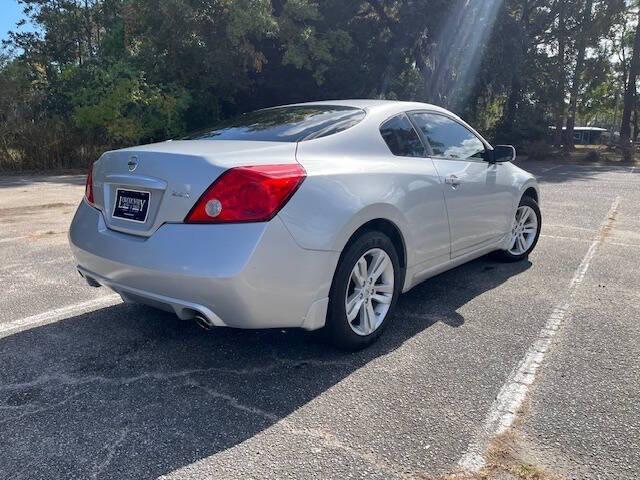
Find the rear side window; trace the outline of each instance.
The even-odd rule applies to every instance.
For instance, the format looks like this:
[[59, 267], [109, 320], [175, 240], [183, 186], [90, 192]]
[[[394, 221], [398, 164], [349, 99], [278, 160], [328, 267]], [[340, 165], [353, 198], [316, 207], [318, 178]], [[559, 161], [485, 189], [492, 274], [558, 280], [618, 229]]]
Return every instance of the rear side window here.
[[405, 115], [401, 114], [385, 122], [380, 128], [380, 132], [392, 153], [397, 156], [412, 157], [424, 157], [426, 154], [423, 144], [413, 126]]
[[432, 149], [434, 157], [449, 159], [465, 160], [472, 158], [484, 158], [485, 146], [483, 142], [473, 133], [464, 126], [445, 116], [436, 114], [424, 113], [412, 113], [411, 117], [427, 139]]
[[187, 137], [186, 140], [233, 140], [256, 141], [285, 142], [296, 142], [333, 135], [351, 127], [363, 120], [366, 114], [363, 110], [357, 108], [340, 106], [311, 105], [307, 106], [281, 107], [256, 111], [220, 123], [210, 128]]

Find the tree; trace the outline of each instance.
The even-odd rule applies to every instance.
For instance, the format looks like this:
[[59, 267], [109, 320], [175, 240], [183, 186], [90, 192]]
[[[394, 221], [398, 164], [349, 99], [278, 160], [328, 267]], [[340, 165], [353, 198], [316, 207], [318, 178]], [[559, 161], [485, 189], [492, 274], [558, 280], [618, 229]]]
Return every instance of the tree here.
[[584, 8], [584, 13], [578, 34], [576, 53], [576, 64], [573, 73], [573, 79], [571, 82], [571, 92], [569, 102], [569, 113], [567, 117], [567, 125], [566, 136], [564, 145], [566, 150], [573, 150], [575, 147], [575, 141], [573, 134], [576, 124], [576, 117], [578, 109], [578, 96], [580, 92], [580, 87], [584, 70], [585, 59], [592, 21], [591, 17], [593, 10], [593, 0], [586, 0]]
[[566, 17], [567, 15], [567, 2], [563, 0], [559, 0], [559, 9], [557, 33], [558, 52], [557, 59], [557, 94], [556, 103], [555, 122], [554, 145], [558, 148], [562, 146], [564, 137], [563, 131], [566, 109], [565, 99], [566, 93], [566, 53], [568, 37]]
[[[559, 145], [562, 123], [593, 122], [607, 126], [620, 123], [623, 91], [635, 98], [630, 78], [633, 36], [627, 20], [638, 13], [621, 0], [326, 0], [18, 0], [34, 30], [12, 32], [4, 44], [8, 49], [0, 64], [0, 167], [83, 165], [101, 150], [177, 136], [238, 113], [278, 104], [338, 98], [382, 98], [425, 101], [448, 107], [476, 125], [494, 141], [513, 143], [525, 149], [538, 143], [551, 141], [548, 126], [556, 125], [555, 143]], [[634, 99], [624, 114], [627, 124], [640, 122], [638, 103]], [[640, 129], [629, 126], [629, 139], [636, 137]]]
[[624, 106], [620, 131], [620, 146], [623, 153], [623, 157], [625, 161], [629, 161], [633, 160], [635, 150], [632, 142], [631, 131], [631, 120], [632, 114], [636, 107], [637, 98], [636, 85], [638, 75], [640, 72], [640, 9], [638, 9], [638, 22], [636, 27], [633, 47], [633, 51], [627, 78], [624, 97]]
[[615, 24], [624, 8], [624, 0], [610, 0], [602, 2], [591, 0], [584, 1], [583, 13], [577, 25], [576, 34], [576, 57], [570, 93], [569, 110], [566, 126], [566, 136], [565, 149], [570, 150], [575, 149], [574, 132], [578, 110], [578, 101], [585, 85], [584, 78], [588, 47], [597, 48], [599, 41], [606, 37], [608, 33]]
[[584, 8], [584, 14], [579, 26], [577, 33], [577, 43], [576, 62], [571, 86], [569, 108], [569, 113], [567, 119], [565, 140], [564, 143], [565, 149], [570, 150], [575, 149], [574, 131], [576, 119], [578, 99], [584, 68], [587, 45], [591, 35], [591, 31], [593, 4], [593, 0], [586, 0]]

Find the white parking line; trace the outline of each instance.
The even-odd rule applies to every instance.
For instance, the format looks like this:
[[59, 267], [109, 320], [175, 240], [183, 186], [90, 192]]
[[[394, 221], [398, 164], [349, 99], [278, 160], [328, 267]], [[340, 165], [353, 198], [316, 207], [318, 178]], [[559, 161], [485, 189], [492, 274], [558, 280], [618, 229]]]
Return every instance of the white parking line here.
[[18, 332], [30, 329], [31, 328], [52, 323], [74, 316], [109, 306], [115, 305], [122, 302], [120, 296], [116, 294], [106, 296], [97, 298], [92, 300], [55, 309], [39, 314], [21, 319], [14, 320], [6, 323], [0, 324], [0, 338], [6, 337]]
[[617, 197], [612, 204], [605, 220], [577, 269], [561, 302], [554, 308], [545, 325], [534, 342], [527, 351], [524, 357], [514, 369], [501, 389], [493, 403], [478, 435], [470, 444], [467, 450], [458, 463], [459, 467], [471, 472], [477, 472], [486, 464], [483, 455], [492, 438], [506, 431], [512, 424], [539, 370], [553, 339], [565, 322], [565, 318], [574, 305], [575, 292], [582, 283], [591, 263], [604, 239], [611, 227], [616, 217], [621, 197]]

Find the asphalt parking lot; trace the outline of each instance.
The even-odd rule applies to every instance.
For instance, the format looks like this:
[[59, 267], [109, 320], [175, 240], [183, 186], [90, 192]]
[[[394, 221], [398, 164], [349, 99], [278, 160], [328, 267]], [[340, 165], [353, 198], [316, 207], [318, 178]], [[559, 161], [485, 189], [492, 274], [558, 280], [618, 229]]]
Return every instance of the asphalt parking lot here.
[[540, 177], [544, 223], [541, 241], [528, 263], [503, 264], [484, 258], [424, 282], [401, 298], [397, 312], [381, 341], [366, 351], [348, 355], [328, 348], [313, 334], [297, 331], [201, 331], [196, 325], [146, 307], [122, 304], [111, 292], [86, 286], [75, 271], [65, 233], [85, 187], [83, 176], [30, 177], [4, 176], [0, 185], [0, 478], [20, 479], [85, 478], [141, 479], [154, 478], [439, 478], [468, 465], [468, 459], [484, 455], [496, 432], [495, 420], [509, 418], [510, 433], [527, 462], [567, 479], [628, 479], [640, 476], [640, 168], [542, 163], [521, 164]]

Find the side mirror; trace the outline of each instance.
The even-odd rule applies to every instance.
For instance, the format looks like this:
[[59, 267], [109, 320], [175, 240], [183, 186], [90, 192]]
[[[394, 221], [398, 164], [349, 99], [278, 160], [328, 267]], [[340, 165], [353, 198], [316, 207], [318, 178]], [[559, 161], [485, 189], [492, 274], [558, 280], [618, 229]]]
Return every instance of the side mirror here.
[[514, 147], [509, 145], [499, 145], [495, 146], [493, 150], [487, 150], [487, 161], [490, 163], [500, 163], [511, 162], [516, 159], [516, 151]]

